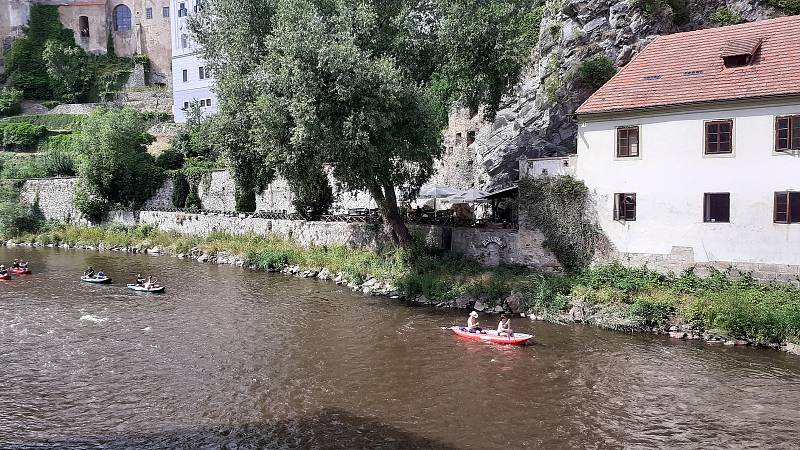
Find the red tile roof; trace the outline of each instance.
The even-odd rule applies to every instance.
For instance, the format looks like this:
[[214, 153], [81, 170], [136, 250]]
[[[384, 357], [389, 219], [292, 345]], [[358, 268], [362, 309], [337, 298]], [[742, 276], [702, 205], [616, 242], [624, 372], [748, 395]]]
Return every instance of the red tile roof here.
[[[587, 114], [730, 100], [791, 95], [800, 95], [800, 16], [791, 16], [731, 26], [660, 36], [648, 45], [608, 82], [577, 109], [577, 114]], [[755, 55], [751, 64], [743, 67], [725, 68], [722, 57], [748, 53], [754, 51]]]

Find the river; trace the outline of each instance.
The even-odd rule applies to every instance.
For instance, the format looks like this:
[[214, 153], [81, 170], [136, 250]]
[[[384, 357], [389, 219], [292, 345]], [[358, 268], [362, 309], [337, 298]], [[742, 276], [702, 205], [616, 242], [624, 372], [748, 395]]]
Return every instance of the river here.
[[[30, 259], [36, 274], [0, 284], [0, 448], [377, 448], [506, 449], [529, 448], [797, 448], [800, 443], [800, 358], [772, 351], [675, 341], [658, 336], [621, 334], [587, 327], [546, 324], [514, 319], [514, 329], [536, 333], [536, 345], [512, 348], [464, 341], [439, 328], [459, 322], [464, 313], [409, 307], [397, 301], [357, 295], [330, 283], [161, 257], [53, 249], [0, 249], [1, 262], [17, 256]], [[138, 273], [157, 273], [169, 289], [161, 296], [128, 292], [123, 285]], [[108, 286], [83, 285], [76, 280], [88, 264], [108, 272], [116, 282]]]

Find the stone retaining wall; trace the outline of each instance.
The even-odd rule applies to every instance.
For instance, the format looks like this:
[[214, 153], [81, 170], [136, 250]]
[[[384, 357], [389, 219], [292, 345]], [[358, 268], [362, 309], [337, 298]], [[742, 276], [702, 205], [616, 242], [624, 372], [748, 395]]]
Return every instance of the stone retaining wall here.
[[78, 178], [74, 177], [68, 178], [53, 178], [31, 179], [27, 180], [23, 185], [20, 194], [21, 201], [28, 204], [33, 204], [38, 195], [40, 209], [44, 214], [45, 218], [50, 219], [71, 222], [81, 221], [81, 213], [73, 206], [73, 196], [78, 183]]
[[705, 276], [714, 270], [722, 272], [729, 276], [735, 278], [747, 274], [760, 281], [785, 283], [800, 286], [800, 266], [795, 265], [747, 262], [715, 261], [696, 261], [692, 247], [674, 246], [669, 254], [624, 253], [618, 252], [598, 262], [602, 263], [616, 261], [631, 267], [645, 267], [663, 274], [672, 273], [680, 273], [692, 268], [699, 276]]

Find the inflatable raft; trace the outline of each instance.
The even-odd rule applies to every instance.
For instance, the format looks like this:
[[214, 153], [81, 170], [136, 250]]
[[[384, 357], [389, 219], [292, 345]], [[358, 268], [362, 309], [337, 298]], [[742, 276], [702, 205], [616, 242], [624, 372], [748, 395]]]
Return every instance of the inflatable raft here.
[[483, 333], [474, 333], [467, 331], [466, 327], [458, 326], [454, 326], [450, 328], [455, 334], [464, 339], [480, 341], [485, 341], [498, 344], [511, 345], [523, 345], [533, 338], [533, 335], [515, 332], [512, 336], [499, 336], [495, 330], [487, 330]]
[[140, 292], [159, 293], [163, 293], [165, 288], [162, 286], [147, 288], [143, 286], [135, 284], [127, 284], [127, 288], [134, 291]]
[[82, 282], [92, 283], [99, 284], [108, 284], [112, 282], [112, 279], [108, 277], [92, 277], [82, 276], [81, 279]]
[[8, 271], [17, 275], [27, 275], [32, 274], [32, 273], [31, 269], [27, 268], [17, 268], [11, 267], [13, 268], [8, 269]]

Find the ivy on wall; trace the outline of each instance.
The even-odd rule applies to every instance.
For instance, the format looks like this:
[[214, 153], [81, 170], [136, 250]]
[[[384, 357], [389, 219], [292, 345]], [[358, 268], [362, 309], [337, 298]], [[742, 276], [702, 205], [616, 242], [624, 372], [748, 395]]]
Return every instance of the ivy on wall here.
[[521, 226], [530, 229], [539, 229], [545, 236], [544, 246], [552, 251], [567, 271], [577, 271], [589, 265], [597, 251], [606, 240], [594, 217], [588, 188], [584, 183], [570, 176], [548, 176], [519, 180], [519, 202]]

